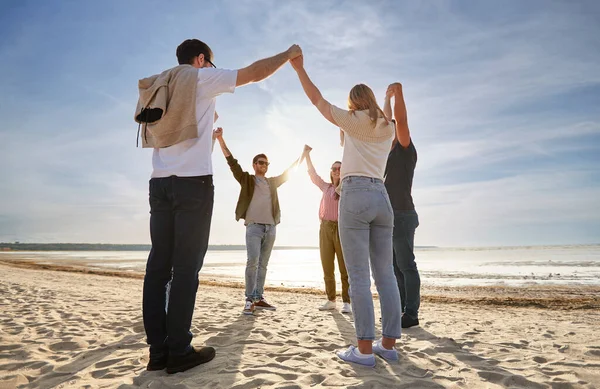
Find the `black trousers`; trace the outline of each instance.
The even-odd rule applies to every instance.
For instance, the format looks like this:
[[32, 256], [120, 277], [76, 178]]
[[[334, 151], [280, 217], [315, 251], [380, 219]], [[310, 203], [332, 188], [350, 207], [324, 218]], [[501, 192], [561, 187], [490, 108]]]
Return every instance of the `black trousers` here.
[[[190, 330], [198, 285], [198, 274], [202, 266], [208, 245], [214, 198], [214, 188], [211, 175], [206, 176], [153, 178], [149, 182], [150, 228], [152, 246], [147, 263], [143, 291], [143, 318], [148, 343], [152, 351], [160, 351], [168, 349], [172, 355], [183, 354], [189, 349], [192, 337]], [[168, 297], [166, 291], [168, 282], [172, 281]]]

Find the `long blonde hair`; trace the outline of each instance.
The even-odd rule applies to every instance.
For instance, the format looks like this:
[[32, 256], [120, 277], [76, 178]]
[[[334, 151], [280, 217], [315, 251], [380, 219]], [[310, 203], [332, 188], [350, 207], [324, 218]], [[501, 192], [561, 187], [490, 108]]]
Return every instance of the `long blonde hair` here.
[[387, 118], [380, 107], [378, 105], [373, 91], [366, 84], [357, 84], [351, 90], [348, 99], [348, 107], [350, 112], [353, 113], [356, 111], [367, 110], [369, 111], [369, 116], [374, 127], [375, 126], [379, 118], [383, 117], [387, 125], [388, 123]]

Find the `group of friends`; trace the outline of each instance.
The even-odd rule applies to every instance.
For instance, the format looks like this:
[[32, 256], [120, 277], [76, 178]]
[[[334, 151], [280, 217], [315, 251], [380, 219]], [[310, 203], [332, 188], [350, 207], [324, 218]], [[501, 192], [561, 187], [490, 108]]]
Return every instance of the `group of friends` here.
[[[263, 296], [268, 264], [281, 215], [277, 188], [287, 181], [293, 168], [305, 160], [310, 179], [323, 193], [319, 209], [320, 228], [319, 243], [327, 300], [319, 309], [324, 311], [336, 309], [335, 258], [341, 276], [343, 313], [353, 314], [358, 345], [336, 353], [341, 360], [374, 367], [376, 354], [388, 361], [399, 360], [394, 345], [401, 335], [401, 329], [419, 324], [420, 280], [414, 256], [414, 234], [419, 222], [410, 191], [418, 155], [410, 136], [402, 87], [399, 82], [388, 85], [383, 110], [379, 106], [372, 90], [364, 84], [355, 85], [349, 93], [347, 110], [330, 104], [311, 80], [304, 67], [302, 49], [294, 44], [288, 50], [237, 70], [220, 69], [215, 66], [213, 53], [208, 45], [198, 39], [188, 39], [179, 45], [176, 52], [179, 65], [139, 81], [140, 96], [135, 115], [143, 147], [153, 148], [153, 170], [149, 185], [151, 249], [147, 262], [143, 292], [143, 317], [149, 351], [148, 371], [166, 369], [170, 375], [213, 360], [215, 348], [192, 346], [191, 324], [198, 286], [198, 277], [208, 246], [214, 198], [213, 173], [211, 155], [214, 144], [218, 142], [234, 177], [240, 183], [240, 193], [235, 212], [236, 220], [244, 219], [246, 229], [247, 257], [243, 314], [252, 315], [256, 309], [276, 310]], [[324, 118], [340, 129], [340, 142], [343, 149], [342, 161], [335, 161], [330, 168], [330, 181], [326, 182], [316, 172], [310, 156], [312, 148], [306, 145], [300, 158], [279, 176], [267, 177], [269, 161], [266, 155], [258, 154], [252, 160], [253, 174], [244, 171], [227, 146], [221, 128], [213, 129], [218, 116], [215, 110], [216, 97], [224, 93], [233, 93], [236, 87], [264, 80], [288, 62], [293, 67], [307, 96]], [[381, 306], [382, 338], [376, 339], [371, 274], [375, 282]]]

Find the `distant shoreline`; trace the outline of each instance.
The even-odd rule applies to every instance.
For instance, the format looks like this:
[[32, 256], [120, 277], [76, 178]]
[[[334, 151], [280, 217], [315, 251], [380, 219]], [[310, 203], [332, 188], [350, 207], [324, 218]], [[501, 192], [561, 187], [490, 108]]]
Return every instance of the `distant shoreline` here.
[[[0, 251], [150, 251], [152, 245], [130, 244], [114, 244], [62, 243], [0, 243]], [[231, 250], [246, 250], [246, 245], [209, 245], [208, 250], [218, 251]], [[275, 246], [274, 249], [279, 250], [290, 250], [313, 249], [318, 249], [318, 246]]]
[[[93, 243], [40, 243], [0, 242], [0, 251], [106, 251], [150, 251], [152, 245], [148, 244], [115, 244]], [[600, 243], [589, 243], [587, 244], [566, 244], [544, 245], [501, 246], [483, 246], [461, 247], [421, 246], [415, 246], [416, 250], [440, 249], [456, 251], [469, 250], [516, 250], [539, 249], [552, 249], [570, 247], [598, 247], [600, 250]], [[246, 245], [209, 245], [208, 250], [214, 251], [237, 250], [246, 250]], [[318, 246], [275, 246], [274, 250], [311, 250], [318, 249]]]

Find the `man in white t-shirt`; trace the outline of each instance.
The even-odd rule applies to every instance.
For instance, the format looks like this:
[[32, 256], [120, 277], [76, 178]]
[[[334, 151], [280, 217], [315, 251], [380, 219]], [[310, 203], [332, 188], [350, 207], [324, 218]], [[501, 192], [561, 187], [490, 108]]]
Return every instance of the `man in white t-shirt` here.
[[[143, 319], [150, 351], [148, 370], [161, 370], [166, 368], [169, 374], [184, 371], [213, 359], [216, 351], [211, 347], [192, 347], [190, 329], [198, 285], [198, 277], [208, 245], [214, 197], [211, 154], [216, 97], [223, 93], [233, 93], [236, 87], [263, 80], [273, 74], [289, 60], [301, 54], [300, 46], [293, 45], [286, 51], [238, 70], [217, 69], [213, 63], [213, 54], [208, 45], [196, 39], [189, 39], [180, 44], [176, 54], [180, 65], [148, 79], [140, 80], [141, 97], [137, 107], [150, 108], [154, 101], [142, 100], [142, 88], [154, 89], [153, 96], [168, 96], [160, 109], [147, 109], [146, 114], [160, 113], [156, 128], [161, 128], [161, 134], [152, 133], [153, 119], [144, 116], [144, 109], [135, 119], [145, 124], [143, 138], [145, 147], [154, 147], [152, 162], [153, 170], [149, 186], [151, 248], [147, 263], [143, 294]], [[190, 127], [185, 115], [194, 121], [194, 111], [187, 104], [194, 104], [197, 133]], [[166, 285], [171, 282], [166, 312]], [[191, 87], [196, 90], [191, 99], [185, 98]], [[191, 86], [183, 81], [189, 79], [197, 83]], [[169, 144], [168, 139], [177, 139], [177, 143]], [[178, 101], [179, 107], [169, 103]], [[197, 71], [197, 80], [192, 72]]]

